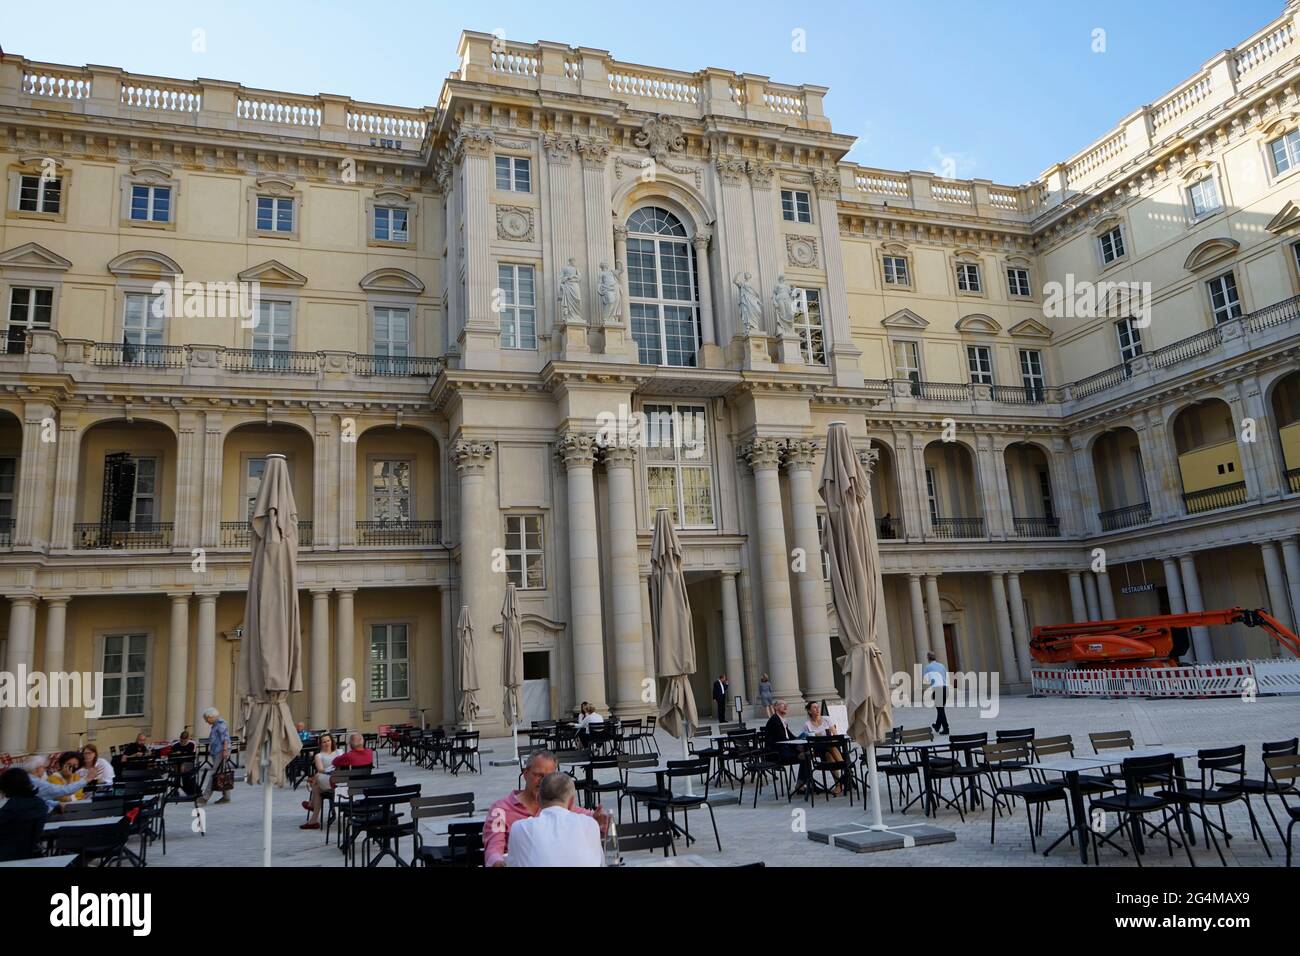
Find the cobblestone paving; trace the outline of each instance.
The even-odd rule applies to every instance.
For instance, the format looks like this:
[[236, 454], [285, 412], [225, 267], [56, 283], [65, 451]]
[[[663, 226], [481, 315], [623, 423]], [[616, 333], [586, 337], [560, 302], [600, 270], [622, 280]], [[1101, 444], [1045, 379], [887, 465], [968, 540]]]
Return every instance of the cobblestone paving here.
[[[1080, 865], [1068, 842], [1047, 858], [1031, 852], [1023, 808], [999, 820], [996, 845], [989, 844], [989, 810], [979, 811], [960, 822], [955, 811], [945, 808], [931, 822], [956, 831], [956, 842], [907, 850], [862, 854], [809, 841], [804, 829], [867, 819], [861, 802], [850, 808], [845, 797], [819, 803], [814, 808], [765, 795], [752, 810], [747, 788], [745, 806], [720, 806], [715, 811], [724, 851], [718, 854], [705, 811], [691, 813], [691, 831], [701, 839], [691, 850], [724, 865], [764, 860], [770, 866], [921, 866]], [[1129, 728], [1138, 743], [1190, 746], [1247, 745], [1248, 772], [1260, 776], [1259, 748], [1263, 741], [1289, 738], [1300, 733], [1300, 697], [1262, 697], [1252, 703], [1235, 699], [1190, 701], [1140, 700], [1039, 699], [1004, 697], [997, 718], [981, 719], [975, 711], [949, 710], [951, 728], [954, 733], [1032, 727], [1041, 736], [1072, 733], [1078, 754], [1091, 754], [1087, 733]], [[151, 866], [258, 865], [261, 859], [261, 793], [240, 783], [229, 806], [207, 806], [207, 836], [191, 831], [188, 806], [178, 806], [169, 811], [167, 856], [155, 845], [149, 853]], [[430, 772], [399, 763], [385, 752], [381, 756], [381, 769], [396, 769], [399, 783], [420, 783], [426, 795], [474, 791], [480, 812], [515, 785], [516, 773], [511, 767], [490, 767], [492, 757], [502, 757], [511, 749], [508, 738], [482, 742], [497, 753], [484, 756], [483, 773], [452, 776], [440, 769]], [[276, 866], [342, 866], [342, 856], [332, 843], [325, 844], [322, 831], [302, 831], [304, 790], [275, 790], [273, 803], [274, 861]], [[1281, 865], [1281, 844], [1259, 801], [1256, 808], [1275, 858], [1269, 860], [1250, 832], [1244, 807], [1235, 804], [1228, 812], [1229, 827], [1236, 837], [1226, 854], [1230, 865]], [[918, 728], [933, 720], [933, 710], [895, 711], [895, 723]], [[1048, 814], [1043, 833], [1050, 843], [1065, 827], [1064, 810], [1056, 803]], [[1145, 865], [1188, 865], [1180, 850], [1171, 861], [1162, 845], [1145, 855]], [[1198, 866], [1220, 866], [1214, 851], [1202, 845], [1199, 829], [1193, 854]], [[1103, 847], [1102, 864], [1108, 867], [1136, 865]], [[886, 823], [918, 823], [923, 820], [916, 807], [905, 816], [888, 816]], [[669, 757], [680, 750], [680, 742], [661, 734], [660, 751]]]

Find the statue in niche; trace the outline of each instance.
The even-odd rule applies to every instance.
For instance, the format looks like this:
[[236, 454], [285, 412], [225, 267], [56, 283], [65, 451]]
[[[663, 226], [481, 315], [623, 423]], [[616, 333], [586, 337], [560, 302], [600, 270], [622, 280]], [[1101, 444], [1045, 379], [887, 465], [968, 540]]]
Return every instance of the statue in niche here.
[[599, 267], [599, 275], [597, 285], [597, 293], [600, 300], [602, 325], [614, 325], [622, 312], [622, 290], [621, 281], [624, 270], [623, 263], [617, 262], [611, 271], [607, 262], [600, 262]]
[[750, 272], [744, 272], [737, 275], [733, 281], [738, 290], [738, 301], [740, 317], [740, 329], [744, 335], [752, 335], [761, 333], [762, 309], [759, 293], [750, 283], [752, 276]]
[[582, 309], [581, 276], [573, 258], [569, 258], [566, 265], [560, 270], [558, 285], [558, 299], [561, 323], [583, 322]]
[[795, 325], [796, 317], [800, 310], [801, 298], [798, 289], [789, 285], [784, 275], [779, 275], [772, 291], [772, 301], [776, 310], [777, 326], [778, 334], [783, 337], [796, 335]]

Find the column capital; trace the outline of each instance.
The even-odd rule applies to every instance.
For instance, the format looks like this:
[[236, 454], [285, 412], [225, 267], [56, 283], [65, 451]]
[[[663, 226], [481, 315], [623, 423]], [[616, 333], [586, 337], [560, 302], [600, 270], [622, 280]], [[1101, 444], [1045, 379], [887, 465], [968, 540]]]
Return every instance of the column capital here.
[[814, 439], [790, 439], [785, 444], [785, 452], [784, 457], [786, 466], [789, 471], [811, 471], [817, 456], [821, 451], [822, 447], [820, 442]]
[[57, 595], [46, 595], [42, 598], [46, 603], [48, 607], [65, 607], [70, 603], [71, 595]]
[[602, 170], [606, 167], [611, 149], [609, 139], [580, 137], [576, 143], [576, 148], [581, 157], [583, 168]]
[[739, 573], [738, 571], [728, 570], [722, 570], [720, 574], [722, 578], [734, 580], [738, 577]]
[[183, 602], [187, 603], [193, 596], [193, 592], [187, 591], [185, 592], [166, 592], [168, 597], [173, 604], [178, 604]]
[[200, 604], [215, 603], [219, 597], [221, 592], [217, 591], [202, 591], [200, 592], [196, 592], [196, 595], [199, 600]]
[[712, 231], [706, 228], [701, 228], [691, 239], [692, 244], [697, 250], [706, 251], [712, 238]]
[[626, 240], [628, 233], [628, 229], [626, 225], [621, 223], [616, 223], [613, 227], [613, 233], [616, 240]]
[[494, 139], [492, 131], [485, 128], [465, 124], [461, 124], [456, 131], [452, 145], [452, 152], [458, 160], [466, 154], [487, 156], [493, 147]]
[[490, 462], [495, 450], [494, 443], [487, 441], [475, 441], [460, 439], [453, 444], [452, 456], [458, 471], [462, 475], [483, 473]]
[[785, 441], [777, 438], [757, 438], [741, 446], [738, 452], [755, 472], [762, 470], [774, 470], [779, 467], [785, 447]]
[[605, 445], [602, 451], [602, 457], [607, 469], [630, 469], [634, 467], [636, 460], [636, 454], [635, 449], [627, 445]]
[[543, 137], [543, 147], [546, 153], [548, 161], [553, 164], [566, 163], [570, 161], [577, 146], [575, 137], [553, 132], [548, 132]]
[[920, 582], [924, 576], [922, 572], [907, 572], [907, 576], [910, 581]]
[[594, 435], [575, 431], [560, 436], [556, 442], [556, 453], [567, 471], [584, 468], [589, 469], [593, 467], [599, 446]]
[[313, 599], [328, 599], [333, 590], [333, 587], [320, 587], [318, 588], [312, 588], [308, 590]]
[[359, 588], [353, 587], [336, 587], [334, 590], [340, 599], [345, 598], [351, 599], [355, 594]]

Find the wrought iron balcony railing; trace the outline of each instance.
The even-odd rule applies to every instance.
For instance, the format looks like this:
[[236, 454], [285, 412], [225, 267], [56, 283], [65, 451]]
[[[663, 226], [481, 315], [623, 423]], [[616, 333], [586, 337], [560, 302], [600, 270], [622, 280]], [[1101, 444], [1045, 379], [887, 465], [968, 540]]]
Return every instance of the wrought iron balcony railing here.
[[1182, 496], [1187, 513], [1194, 514], [1230, 507], [1245, 503], [1247, 490], [1245, 481], [1241, 481], [1192, 492], [1185, 492]]
[[1151, 510], [1149, 501], [1139, 503], [1097, 513], [1103, 531], [1112, 531], [1148, 523], [1151, 519]]
[[441, 520], [407, 521], [356, 521], [356, 543], [360, 546], [398, 546], [413, 547], [437, 545], [441, 539]]
[[[221, 534], [221, 547], [228, 549], [248, 549], [251, 545], [251, 524], [247, 521], [223, 521], [220, 526]], [[298, 524], [298, 539], [299, 547], [311, 547], [313, 543], [313, 522], [309, 520], [300, 520]]]
[[171, 548], [174, 526], [172, 522], [129, 522], [106, 521], [98, 522], [74, 523], [74, 549], [138, 550], [154, 550]]
[[946, 517], [930, 520], [932, 532], [935, 537], [950, 538], [980, 538], [985, 536], [983, 517]]
[[1060, 537], [1060, 522], [1058, 518], [1041, 516], [1027, 517], [1015, 516], [1013, 520], [1014, 530], [1017, 537]]

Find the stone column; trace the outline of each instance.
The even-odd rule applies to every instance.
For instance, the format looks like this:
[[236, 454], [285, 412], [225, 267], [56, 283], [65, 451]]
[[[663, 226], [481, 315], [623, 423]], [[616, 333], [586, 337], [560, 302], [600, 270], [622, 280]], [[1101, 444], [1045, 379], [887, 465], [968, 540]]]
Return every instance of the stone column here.
[[1135, 421], [1134, 428], [1139, 438], [1139, 446], [1147, 476], [1145, 479], [1153, 520], [1181, 517], [1184, 513], [1181, 495], [1181, 478], [1166, 421], [1160, 413], [1152, 411], [1140, 414]]
[[1028, 680], [1028, 675], [1021, 675], [1018, 669], [1005, 585], [1005, 574], [1001, 572], [990, 572], [991, 589], [998, 640], [999, 658], [1005, 683], [1010, 683]]
[[1027, 683], [1032, 679], [1033, 662], [1029, 647], [1029, 629], [1025, 614], [1024, 602], [1020, 584], [1020, 572], [1011, 571], [1007, 573], [1007, 585], [1015, 648], [1022, 680]]
[[1084, 573], [1083, 580], [1085, 589], [1086, 603], [1089, 621], [1101, 620], [1100, 601], [1097, 585], [1094, 575], [1090, 573]]
[[[1283, 475], [1284, 466], [1277, 454], [1271, 436], [1263, 435], [1262, 440], [1252, 443], [1242, 443], [1238, 432], [1239, 444], [1245, 445], [1249, 453], [1253, 454], [1258, 472], [1257, 478], [1261, 494], [1267, 499], [1277, 498], [1284, 494]], [[1240, 383], [1246, 414], [1254, 419], [1258, 429], [1267, 429], [1272, 410], [1263, 395], [1258, 375], [1250, 375]], [[1243, 468], [1248, 469], [1250, 464], [1249, 460], [1243, 460]]]
[[198, 629], [196, 643], [194, 720], [191, 725], [192, 733], [197, 734], [197, 728], [203, 727], [202, 713], [207, 707], [215, 705], [216, 629], [216, 605], [219, 594], [215, 592], [203, 592], [198, 594]]
[[696, 271], [700, 309], [700, 317], [702, 345], [714, 345], [717, 341], [714, 319], [708, 249], [712, 233], [707, 230], [701, 230], [691, 240], [696, 256]]
[[[339, 543], [339, 523], [342, 517], [338, 497], [341, 475], [336, 474], [338, 459], [339, 434], [335, 431], [333, 414], [313, 414], [313, 444], [313, 547], [326, 548], [336, 548]], [[357, 434], [354, 428], [351, 435]]]
[[191, 596], [189, 592], [169, 594], [171, 605], [167, 666], [167, 679], [164, 734], [171, 738], [177, 736], [184, 727], [189, 710], [188, 699], [189, 605]]
[[1186, 613], [1187, 607], [1185, 602], [1177, 559], [1172, 558], [1163, 558], [1162, 562], [1164, 573], [1171, 614], [1181, 614]]
[[[1267, 541], [1260, 543], [1264, 566], [1267, 590], [1270, 604], [1270, 613], [1285, 624], [1290, 622], [1289, 598], [1287, 592], [1287, 584], [1277, 542]], [[1279, 650], [1277, 643], [1270, 640], [1270, 647]]]
[[739, 609], [741, 624], [742, 651], [745, 668], [743, 683], [755, 700], [763, 667], [759, 659], [761, 649], [756, 634], [756, 621], [753, 610], [754, 597], [750, 583], [751, 577], [748, 571], [742, 571], [737, 575], [736, 584], [739, 601]]
[[[218, 548], [221, 542], [220, 525], [222, 518], [223, 443], [222, 417], [220, 412], [204, 412], [204, 472], [202, 477], [203, 499], [200, 511], [201, 517], [200, 545], [206, 548]], [[210, 701], [201, 706], [214, 706], [215, 702]], [[198, 733], [197, 728], [205, 725], [198, 723], [194, 733]], [[235, 517], [242, 517], [242, 510]]]
[[333, 694], [330, 679], [330, 666], [329, 661], [330, 645], [329, 638], [330, 588], [311, 589], [312, 604], [310, 660], [309, 669], [309, 704], [310, 726], [315, 729], [328, 729], [330, 725], [330, 705]]
[[791, 597], [788, 575], [788, 557], [778, 470], [784, 445], [779, 439], [757, 438], [745, 450], [754, 475], [761, 571], [761, 587], [768, 652], [768, 671], [776, 698], [785, 698], [796, 713], [804, 700], [800, 691]]
[[[174, 508], [175, 526], [174, 544], [176, 548], [188, 550], [199, 545], [202, 537], [203, 447], [202, 416], [196, 412], [180, 412], [179, 417], [179, 435], [177, 443], [177, 459]], [[167, 733], [180, 733], [178, 729]]]
[[836, 697], [831, 655], [826, 586], [822, 576], [821, 546], [817, 526], [817, 515], [812, 470], [819, 448], [815, 441], [797, 440], [788, 443], [785, 458], [790, 484], [794, 541], [796, 547], [802, 549], [805, 555], [804, 570], [795, 576], [799, 596], [803, 667], [803, 690], [808, 699], [828, 699]]
[[76, 415], [65, 410], [60, 416], [57, 443], [51, 541], [51, 549], [66, 550], [73, 546], [73, 527], [78, 495], [79, 447], [81, 435]]
[[650, 707], [642, 701], [642, 686], [646, 675], [639, 570], [636, 504], [634, 490], [635, 451], [630, 447], [612, 446], [605, 449], [605, 463], [608, 482], [609, 533], [608, 556], [611, 581], [615, 668], [614, 707], [619, 716], [636, 717], [650, 712]]
[[926, 601], [926, 607], [929, 629], [930, 649], [945, 666], [949, 665], [942, 621], [942, 610], [938, 587], [938, 574], [927, 574], [924, 581]]
[[924, 600], [922, 588], [922, 575], [918, 573], [908, 573], [912, 632], [916, 661], [922, 664], [926, 662], [927, 654], [929, 650], [929, 639], [925, 616]]
[[1096, 574], [1096, 580], [1100, 602], [1099, 606], [1103, 620], [1117, 620], [1117, 615], [1113, 591], [1108, 572], [1099, 570]]
[[[737, 590], [737, 575], [732, 572], [723, 572], [720, 581], [722, 604], [724, 659], [730, 687], [729, 697], [739, 696], [748, 703], [749, 698], [746, 692], [746, 682]], [[729, 700], [727, 708], [730, 712], [731, 705]], [[740, 719], [741, 714], [735, 714], [736, 718]]]
[[861, 351], [854, 342], [851, 330], [842, 247], [839, 231], [838, 204], [840, 196], [840, 175], [838, 167], [813, 169], [812, 178], [817, 197], [817, 210], [827, 286], [826, 295], [828, 300], [823, 310], [823, 321], [829, 358], [838, 386], [861, 387], [863, 382], [859, 359]]
[[1091, 454], [1086, 439], [1081, 436], [1076, 435], [1070, 437], [1071, 458], [1080, 497], [1079, 510], [1081, 524], [1078, 530], [1082, 533], [1094, 535], [1100, 532], [1100, 519], [1101, 501]]
[[1281, 541], [1281, 546], [1289, 592], [1291, 608], [1291, 628], [1293, 632], [1300, 630], [1300, 544], [1293, 535]]
[[[47, 615], [43, 669], [48, 676], [64, 671], [65, 667], [66, 623], [66, 614], [69, 598], [64, 596], [46, 597]], [[60, 720], [63, 709], [54, 707], [44, 707], [39, 711], [36, 749], [40, 751], [49, 752], [60, 748]]]
[[[35, 608], [36, 596], [29, 594], [9, 595], [10, 608], [5, 669], [16, 678], [20, 671], [30, 673], [33, 668]], [[11, 754], [21, 754], [27, 751], [29, 720], [31, 709], [24, 706], [0, 710], [0, 752]]]
[[[476, 635], [489, 635], [500, 614], [500, 602], [494, 600], [495, 590], [492, 585], [492, 549], [499, 533], [499, 519], [495, 513], [489, 514], [486, 496], [487, 473], [495, 450], [491, 442], [458, 440], [453, 447], [452, 456], [459, 473], [459, 491], [460, 605], [469, 607]], [[494, 686], [499, 677], [500, 653], [489, 654], [490, 641], [486, 638], [477, 642], [480, 684], [485, 687]], [[490, 696], [479, 700], [484, 709], [494, 713], [499, 711]], [[460, 606], [452, 608], [452, 622], [459, 620]], [[339, 617], [342, 618], [342, 597], [340, 593]]]
[[607, 711], [600, 580], [601, 576], [597, 544], [597, 526], [593, 474], [596, 445], [593, 435], [570, 432], [558, 441], [558, 452], [566, 470], [570, 590], [570, 630], [572, 637], [575, 690], [578, 699], [589, 701], [598, 712]]
[[16, 513], [12, 539], [15, 547], [42, 551], [49, 545], [55, 486], [55, 454], [58, 438], [62, 437], [55, 426], [54, 407], [42, 401], [24, 404], [22, 445], [15, 504]]
[[1070, 571], [1068, 575], [1072, 620], [1077, 623], [1089, 620], [1082, 582], [1082, 573], [1077, 571]]
[[[1199, 612], [1204, 610], [1197, 572], [1195, 565], [1194, 555], [1188, 554], [1179, 557], [1183, 588], [1188, 612]], [[1192, 627], [1192, 643], [1197, 663], [1208, 663], [1214, 660], [1213, 648], [1207, 626]]]
[[336, 632], [337, 681], [331, 686], [331, 696], [337, 699], [336, 723], [350, 731], [357, 729], [359, 713], [356, 700], [344, 701], [341, 691], [344, 681], [350, 678], [354, 681], [354, 693], [348, 696], [359, 699], [366, 691], [364, 684], [364, 675], [357, 672], [354, 637], [354, 589], [339, 588], [337, 592]]
[[357, 516], [356, 493], [357, 458], [357, 438], [360, 433], [360, 425], [354, 422], [350, 440], [346, 440], [349, 436], [346, 417], [341, 423], [338, 445], [337, 488], [337, 520], [338, 524], [337, 541], [340, 546], [347, 546], [356, 544], [356, 524]]

